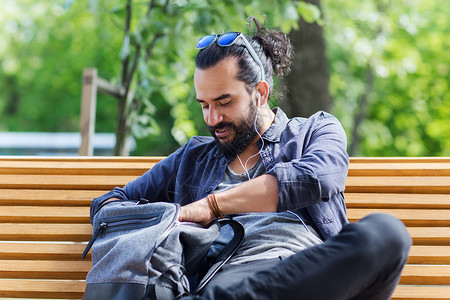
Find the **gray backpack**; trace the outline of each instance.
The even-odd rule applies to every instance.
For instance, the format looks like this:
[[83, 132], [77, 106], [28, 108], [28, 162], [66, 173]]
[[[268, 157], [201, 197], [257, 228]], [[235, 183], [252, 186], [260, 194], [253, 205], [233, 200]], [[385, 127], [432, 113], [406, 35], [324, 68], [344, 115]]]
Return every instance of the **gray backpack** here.
[[[92, 268], [86, 276], [86, 288], [83, 300], [156, 299], [160, 300], [181, 298], [183, 295], [199, 294], [221, 266], [226, 263], [242, 242], [244, 234], [244, 228], [239, 222], [227, 219], [213, 222], [208, 228], [198, 224], [178, 221], [180, 208], [179, 204], [158, 202], [150, 204], [147, 200], [135, 201], [124, 201], [120, 200], [107, 203], [99, 208], [93, 219], [93, 235], [83, 254], [83, 259], [92, 246]], [[195, 290], [191, 291], [188, 276], [198, 273], [200, 265], [204, 259], [210, 247], [219, 234], [221, 227], [226, 224], [230, 225], [234, 232], [234, 236], [227, 246], [222, 250], [212, 267], [205, 274]]]

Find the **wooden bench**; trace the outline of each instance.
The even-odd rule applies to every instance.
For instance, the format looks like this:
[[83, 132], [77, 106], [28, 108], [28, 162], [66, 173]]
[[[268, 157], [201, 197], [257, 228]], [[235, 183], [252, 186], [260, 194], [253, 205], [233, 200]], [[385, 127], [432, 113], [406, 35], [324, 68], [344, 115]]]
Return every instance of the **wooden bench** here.
[[[117, 186], [121, 186], [140, 175], [153, 166], [161, 157], [92, 158], [74, 157], [69, 158], [17, 157], [0, 157], [0, 298], [17, 298], [78, 299], [82, 297], [85, 277], [90, 268], [90, 257], [81, 262], [81, 254], [91, 234], [91, 226], [89, 222], [89, 207], [91, 199]], [[396, 290], [393, 299], [450, 299], [450, 158], [352, 158], [347, 183], [346, 196], [349, 220], [355, 221], [372, 212], [386, 212], [398, 217], [406, 224], [414, 242], [408, 263], [404, 270], [400, 284]]]

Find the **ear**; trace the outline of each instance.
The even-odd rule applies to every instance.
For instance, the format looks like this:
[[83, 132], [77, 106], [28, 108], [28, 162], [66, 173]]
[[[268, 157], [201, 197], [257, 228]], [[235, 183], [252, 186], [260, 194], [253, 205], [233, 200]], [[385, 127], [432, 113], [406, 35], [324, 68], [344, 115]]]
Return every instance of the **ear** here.
[[260, 97], [257, 96], [258, 100], [258, 106], [263, 106], [268, 103], [267, 102], [269, 93], [269, 87], [266, 81], [262, 81], [258, 83], [255, 88], [256, 88], [256, 93], [260, 95]]

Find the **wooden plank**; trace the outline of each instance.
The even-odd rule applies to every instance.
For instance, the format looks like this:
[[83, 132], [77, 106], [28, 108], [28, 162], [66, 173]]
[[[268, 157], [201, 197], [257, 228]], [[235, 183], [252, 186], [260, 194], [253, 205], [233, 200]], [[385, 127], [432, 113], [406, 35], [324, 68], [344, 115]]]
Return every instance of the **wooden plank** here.
[[347, 208], [391, 208], [436, 209], [450, 209], [450, 194], [398, 194], [376, 193], [345, 193], [345, 196]]
[[41, 224], [31, 223], [27, 224], [13, 223], [0, 223], [0, 240], [9, 241], [61, 241], [88, 242], [92, 234], [92, 226], [89, 224]]
[[406, 265], [403, 270], [402, 275], [400, 280], [400, 284], [415, 285], [450, 285], [450, 265]]
[[91, 261], [63, 261], [29, 260], [0, 260], [0, 278], [10, 278], [33, 279], [71, 279], [84, 280], [91, 267]]
[[[38, 189], [74, 189], [83, 190], [90, 189], [92, 190], [97, 189], [106, 190], [114, 188], [116, 186], [122, 186], [136, 178], [136, 176], [123, 176], [77, 175], [14, 175], [0, 175], [0, 188], [14, 188], [27, 189], [31, 188]], [[450, 177], [348, 177], [346, 185], [346, 193], [362, 193], [366, 192], [375, 193], [401, 193], [450, 194]]]
[[0, 189], [0, 205], [4, 205], [6, 206], [10, 205], [33, 206], [90, 206], [91, 201], [96, 197], [100, 196], [109, 190], [67, 190], [63, 191], [59, 190], [13, 189]]
[[122, 157], [114, 156], [94, 156], [90, 157], [82, 156], [8, 156], [0, 156], [0, 166], [2, 161], [35, 161], [58, 162], [115, 162], [137, 162], [152, 163], [156, 163], [165, 158], [165, 156], [120, 156]]
[[0, 175], [0, 188], [17, 189], [44, 189], [67, 190], [110, 190], [117, 186], [123, 186], [137, 177], [138, 176], [118, 176], [82, 175], [78, 176], [74, 175], [18, 175], [15, 174], [11, 175]]
[[67, 175], [128, 175], [137, 176], [141, 175], [154, 166], [156, 163], [122, 162], [56, 162], [34, 161], [4, 161], [0, 163], [0, 174], [27, 174], [50, 175], [54, 174]]
[[[86, 247], [85, 243], [56, 243], [8, 242], [0, 242], [0, 259], [4, 259], [45, 260], [80, 260], [81, 254]], [[413, 246], [410, 252], [408, 262], [410, 264], [450, 264], [450, 246]], [[90, 254], [88, 254], [86, 260], [90, 260]]]
[[0, 297], [29, 298], [48, 298], [80, 299], [83, 295], [85, 287], [85, 281], [73, 280], [33, 280], [11, 279], [9, 280], [0, 280]]
[[413, 209], [365, 209], [353, 208], [347, 210], [347, 216], [350, 222], [356, 221], [370, 214], [375, 213], [384, 213], [392, 215], [398, 218], [404, 222], [408, 226], [428, 226], [432, 227], [441, 226], [450, 226], [450, 210]]
[[[86, 243], [60, 243], [56, 242], [52, 243], [24, 242], [0, 242], [0, 259], [3, 260], [9, 259], [14, 260], [75, 260], [80, 261], [81, 255], [86, 247]], [[89, 253], [85, 260], [88, 261], [91, 259]]]
[[350, 157], [350, 164], [357, 163], [426, 163], [450, 163], [450, 157]]
[[[70, 156], [10, 156], [4, 155], [6, 156], [0, 156], [0, 161], [48, 161], [50, 162], [55, 161], [96, 162], [153, 162], [155, 163], [165, 158], [167, 156], [129, 156], [125, 157], [109, 156], [96, 156], [92, 157]], [[350, 165], [358, 163], [450, 163], [450, 157], [350, 157]]]
[[[45, 280], [0, 280], [0, 297], [12, 297], [55, 298], [76, 299], [80, 299], [84, 293], [85, 285], [85, 281], [70, 280], [72, 281], [57, 280], [53, 281]], [[392, 298], [392, 300], [431, 300], [435, 299], [444, 300], [450, 300], [450, 286], [419, 286], [399, 285], [396, 289]]]
[[441, 177], [406, 177], [402, 176], [396, 177], [391, 177], [368, 176], [366, 177], [347, 177], [345, 193], [399, 193], [442, 194], [450, 194], [450, 177], [443, 176]]
[[[91, 261], [57, 261], [35, 260], [0, 260], [0, 278], [7, 278], [42, 279], [77, 279], [81, 280], [85, 278], [91, 267]], [[402, 273], [400, 284], [419, 285], [450, 285], [450, 265], [406, 265]]]
[[11, 222], [28, 223], [89, 223], [89, 207], [57, 207], [25, 206], [2, 206], [0, 212], [0, 222], [7, 223]]
[[[0, 223], [0, 240], [13, 241], [73, 241], [77, 242], [84, 241], [89, 241], [92, 233], [92, 226], [89, 224], [40, 224]], [[414, 245], [425, 245], [446, 246], [450, 246], [450, 227], [409, 227], [408, 230], [413, 239]]]
[[392, 296], [391, 300], [431, 300], [435, 299], [444, 300], [450, 300], [450, 286], [419, 286], [403, 285], [399, 285], [394, 292], [393, 296]]
[[412, 246], [409, 253], [408, 264], [446, 264], [450, 265], [450, 246]]
[[428, 162], [420, 163], [415, 162], [411, 163], [351, 163], [349, 166], [349, 171], [348, 176], [450, 176], [450, 162], [442, 163], [444, 162], [426, 163]]
[[407, 229], [413, 240], [413, 245], [424, 245], [445, 246], [450, 246], [450, 227], [408, 227]]
[[87, 68], [83, 70], [81, 110], [80, 115], [80, 124], [81, 144], [79, 150], [79, 155], [88, 156], [93, 156], [93, 138], [95, 131], [96, 110], [97, 96], [97, 69], [91, 68]]

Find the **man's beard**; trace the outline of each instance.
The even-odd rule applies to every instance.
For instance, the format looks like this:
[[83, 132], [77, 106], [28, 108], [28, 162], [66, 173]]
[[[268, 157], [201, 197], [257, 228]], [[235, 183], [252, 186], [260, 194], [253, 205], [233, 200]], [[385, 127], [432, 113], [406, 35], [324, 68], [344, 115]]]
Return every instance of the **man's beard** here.
[[[259, 132], [261, 128], [260, 120], [256, 120], [257, 113], [257, 109], [253, 102], [250, 102], [249, 110], [249, 114], [248, 118], [244, 118], [237, 124], [230, 122], [222, 122], [214, 126], [208, 126], [211, 133], [214, 138], [219, 149], [223, 154], [229, 158], [232, 158], [241, 153], [254, 139], [258, 134], [255, 130], [255, 119], [256, 121], [256, 128]], [[215, 132], [217, 129], [221, 129], [226, 127], [230, 127], [235, 133], [234, 139], [229, 142], [222, 142], [216, 137]]]

